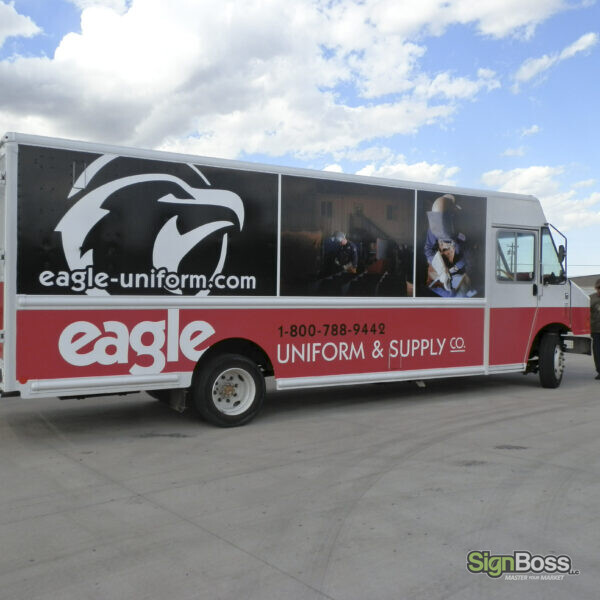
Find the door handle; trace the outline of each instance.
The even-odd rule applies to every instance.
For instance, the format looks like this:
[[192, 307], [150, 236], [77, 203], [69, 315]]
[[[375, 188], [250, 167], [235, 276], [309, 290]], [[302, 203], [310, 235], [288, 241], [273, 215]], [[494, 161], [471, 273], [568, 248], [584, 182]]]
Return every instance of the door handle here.
[[532, 293], [533, 291], [533, 296], [537, 296], [538, 294], [538, 287], [536, 283], [534, 283], [533, 286]]

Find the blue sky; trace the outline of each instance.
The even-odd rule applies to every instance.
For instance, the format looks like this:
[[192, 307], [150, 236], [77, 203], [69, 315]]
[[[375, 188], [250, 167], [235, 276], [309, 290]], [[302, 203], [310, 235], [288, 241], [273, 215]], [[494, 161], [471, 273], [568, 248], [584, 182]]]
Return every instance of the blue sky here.
[[540, 198], [549, 220], [568, 234], [570, 275], [600, 272], [600, 6], [592, 0], [303, 0], [0, 0], [0, 129], [354, 173], [534, 194]]

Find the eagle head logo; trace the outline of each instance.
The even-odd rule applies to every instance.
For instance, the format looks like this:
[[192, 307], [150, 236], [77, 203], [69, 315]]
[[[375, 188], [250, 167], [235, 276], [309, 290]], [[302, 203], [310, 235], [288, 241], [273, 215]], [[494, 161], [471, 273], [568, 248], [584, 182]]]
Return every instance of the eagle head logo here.
[[[69, 194], [75, 201], [54, 229], [61, 234], [65, 259], [71, 271], [93, 268], [95, 272], [103, 272], [109, 274], [110, 282], [106, 289], [90, 289], [85, 292], [94, 295], [128, 293], [123, 288], [122, 273], [149, 273], [153, 270], [173, 274], [187, 273], [202, 274], [208, 282], [221, 273], [227, 258], [229, 234], [242, 230], [244, 223], [244, 206], [240, 197], [232, 191], [213, 188], [199, 168], [192, 164], [148, 162], [104, 153], [87, 166], [75, 182]], [[160, 289], [145, 290], [141, 293], [159, 293], [208, 295], [209, 289], [194, 290], [165, 287]]]

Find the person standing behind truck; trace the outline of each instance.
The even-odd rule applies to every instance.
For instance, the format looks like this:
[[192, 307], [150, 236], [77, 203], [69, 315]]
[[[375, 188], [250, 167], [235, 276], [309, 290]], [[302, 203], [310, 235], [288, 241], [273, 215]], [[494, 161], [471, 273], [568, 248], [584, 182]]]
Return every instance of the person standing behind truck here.
[[595, 284], [596, 292], [590, 295], [590, 314], [592, 343], [595, 366], [597, 374], [595, 379], [600, 380], [600, 279], [598, 279]]

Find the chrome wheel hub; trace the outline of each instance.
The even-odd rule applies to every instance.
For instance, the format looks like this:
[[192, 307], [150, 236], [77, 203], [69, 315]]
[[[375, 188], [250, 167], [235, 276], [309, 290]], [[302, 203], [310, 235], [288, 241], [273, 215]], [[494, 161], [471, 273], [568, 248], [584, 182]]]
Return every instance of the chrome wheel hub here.
[[212, 400], [216, 408], [222, 413], [226, 415], [238, 415], [246, 411], [253, 403], [256, 393], [256, 386], [254, 380], [250, 374], [243, 369], [237, 368], [231, 368], [224, 371], [216, 378], [212, 387]]
[[560, 379], [563, 373], [565, 365], [565, 355], [563, 351], [559, 345], [556, 345], [554, 353], [554, 373], [557, 379]]

